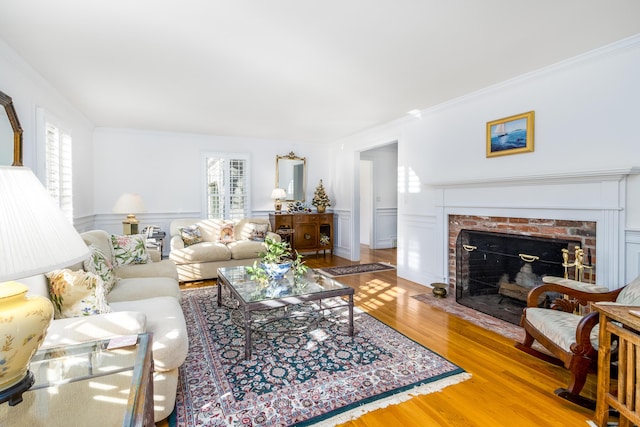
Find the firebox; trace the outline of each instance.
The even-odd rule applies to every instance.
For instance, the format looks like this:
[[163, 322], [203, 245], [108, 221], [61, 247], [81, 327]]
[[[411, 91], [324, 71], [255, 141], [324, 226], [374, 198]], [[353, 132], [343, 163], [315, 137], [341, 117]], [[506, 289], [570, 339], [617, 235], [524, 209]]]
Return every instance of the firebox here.
[[462, 229], [458, 235], [456, 242], [456, 302], [518, 325], [530, 289], [542, 283], [542, 276], [549, 275], [562, 277], [565, 273], [563, 262], [563, 250], [572, 252], [581, 245], [581, 241], [519, 235]]

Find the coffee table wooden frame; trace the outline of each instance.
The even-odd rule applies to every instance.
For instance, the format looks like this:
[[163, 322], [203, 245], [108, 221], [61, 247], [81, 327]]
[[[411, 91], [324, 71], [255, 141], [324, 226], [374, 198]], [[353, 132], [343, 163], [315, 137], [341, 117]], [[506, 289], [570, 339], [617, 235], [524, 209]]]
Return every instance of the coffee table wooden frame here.
[[[321, 292], [276, 298], [271, 298], [258, 301], [247, 302], [235, 288], [231, 280], [226, 277], [221, 269], [218, 270], [217, 303], [218, 307], [222, 305], [222, 285], [226, 286], [230, 291], [233, 298], [237, 301], [239, 305], [238, 309], [242, 311], [245, 334], [245, 359], [250, 359], [252, 352], [252, 313], [256, 311], [269, 310], [277, 308], [299, 304], [310, 301], [320, 301], [323, 299], [346, 296], [348, 300], [347, 304], [328, 307], [324, 307], [320, 306], [319, 311], [331, 310], [336, 308], [348, 306], [348, 318], [349, 322], [348, 335], [353, 337], [354, 333], [353, 308], [354, 310], [354, 289], [347, 286], [341, 289], [331, 289]], [[234, 268], [246, 268], [243, 266]], [[328, 281], [333, 279], [327, 277]]]

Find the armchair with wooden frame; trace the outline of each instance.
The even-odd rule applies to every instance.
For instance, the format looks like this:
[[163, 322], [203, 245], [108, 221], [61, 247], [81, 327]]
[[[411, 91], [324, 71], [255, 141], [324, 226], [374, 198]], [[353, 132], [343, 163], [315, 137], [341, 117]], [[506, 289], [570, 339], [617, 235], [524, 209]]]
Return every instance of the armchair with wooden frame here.
[[[622, 305], [640, 305], [640, 276], [624, 287], [612, 291], [605, 287], [557, 277], [543, 277], [543, 284], [532, 289], [528, 294], [527, 307], [523, 312], [520, 325], [525, 329], [526, 336], [523, 343], [516, 343], [517, 348], [548, 362], [568, 369], [572, 373], [568, 387], [555, 390], [555, 394], [581, 406], [595, 410], [595, 401], [580, 395], [589, 373], [597, 372], [599, 319], [597, 312], [588, 312], [590, 302], [607, 301]], [[557, 296], [548, 309], [538, 306], [546, 294]], [[542, 345], [548, 354], [532, 347], [535, 340]]]

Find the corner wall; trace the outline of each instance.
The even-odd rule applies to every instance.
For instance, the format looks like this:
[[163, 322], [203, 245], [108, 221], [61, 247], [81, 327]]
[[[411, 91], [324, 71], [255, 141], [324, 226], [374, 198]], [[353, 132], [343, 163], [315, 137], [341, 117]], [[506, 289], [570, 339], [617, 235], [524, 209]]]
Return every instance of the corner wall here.
[[[471, 189], [467, 196], [481, 198], [488, 215], [492, 214], [493, 198], [500, 196], [500, 190], [473, 192], [473, 181], [495, 181], [519, 189], [526, 201], [528, 188], [517, 181], [541, 176], [569, 174], [586, 176], [609, 170], [628, 170], [640, 165], [640, 153], [637, 143], [637, 101], [640, 97], [640, 35], [581, 56], [491, 87], [424, 111], [419, 119], [405, 118], [334, 143], [332, 155], [340, 158], [334, 170], [336, 182], [354, 182], [354, 153], [379, 144], [397, 140], [399, 160], [398, 241], [398, 272], [400, 276], [424, 284], [446, 280], [446, 230], [440, 215], [443, 204], [441, 187], [467, 183]], [[486, 159], [485, 122], [532, 110], [535, 111], [535, 152]], [[640, 248], [636, 243], [640, 229], [640, 179], [629, 175], [626, 184], [622, 230], [617, 238], [623, 243], [619, 256], [637, 265], [624, 264], [621, 271], [610, 275], [623, 281], [638, 271], [637, 261]], [[351, 202], [348, 206], [340, 205], [346, 217], [351, 217], [350, 230], [357, 224], [357, 185], [353, 184], [342, 189], [337, 198]], [[352, 251], [352, 247], [340, 248], [345, 252]]]

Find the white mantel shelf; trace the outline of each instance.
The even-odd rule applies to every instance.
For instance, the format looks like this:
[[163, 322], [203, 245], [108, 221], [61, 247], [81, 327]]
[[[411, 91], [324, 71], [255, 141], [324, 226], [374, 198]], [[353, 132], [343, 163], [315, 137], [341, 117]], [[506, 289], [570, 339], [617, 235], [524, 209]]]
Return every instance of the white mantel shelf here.
[[431, 182], [424, 184], [434, 188], [479, 187], [504, 186], [513, 185], [517, 186], [530, 185], [534, 185], [542, 183], [558, 183], [589, 182], [607, 180], [620, 180], [630, 175], [636, 175], [640, 174], [640, 167], [626, 167], [626, 168], [584, 171], [575, 171], [536, 175], [475, 178], [471, 180]]

